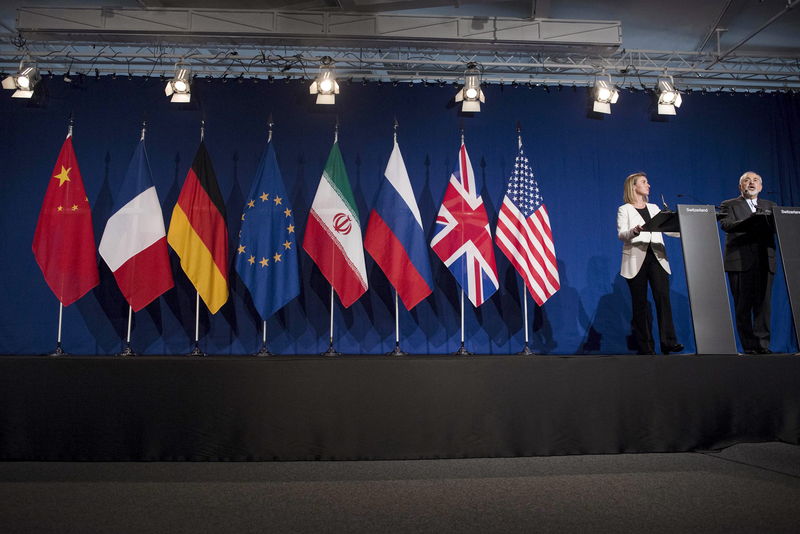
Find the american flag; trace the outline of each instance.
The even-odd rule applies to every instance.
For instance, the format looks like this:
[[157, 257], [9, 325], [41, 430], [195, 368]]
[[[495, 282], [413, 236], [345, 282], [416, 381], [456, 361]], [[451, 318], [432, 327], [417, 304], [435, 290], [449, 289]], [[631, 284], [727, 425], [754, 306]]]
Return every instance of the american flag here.
[[496, 243], [522, 277], [534, 301], [541, 307], [560, 287], [560, 283], [550, 223], [548, 213], [527, 157], [520, 146], [499, 214], [496, 232]]
[[458, 163], [450, 178], [441, 207], [436, 219], [437, 229], [430, 246], [451, 272], [474, 306], [479, 306], [495, 293], [499, 286], [493, 246], [487, 214], [465, 146], [462, 141], [459, 152]]

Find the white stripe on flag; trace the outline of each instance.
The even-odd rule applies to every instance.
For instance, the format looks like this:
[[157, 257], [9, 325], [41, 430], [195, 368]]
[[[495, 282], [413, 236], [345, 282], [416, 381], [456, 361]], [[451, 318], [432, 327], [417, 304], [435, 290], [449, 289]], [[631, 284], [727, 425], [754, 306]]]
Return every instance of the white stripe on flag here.
[[421, 216], [417, 205], [406, 168], [397, 141], [395, 144], [385, 171], [385, 176], [406, 204], [416, 220], [420, 228], [422, 228]]
[[508, 220], [503, 220], [505, 214], [501, 211], [501, 224], [497, 224], [500, 230], [502, 223], [503, 237], [507, 248], [517, 260], [527, 275], [526, 277], [530, 285], [535, 288], [540, 288], [545, 297], [554, 294], [556, 289], [549, 281], [544, 271], [543, 265], [534, 257], [530, 250], [529, 245], [525, 240], [523, 236], [517, 229], [510, 225]]
[[131, 200], [109, 218], [102, 236], [99, 248], [99, 253], [111, 270], [115, 271], [131, 258], [147, 248], [160, 239], [166, 236], [163, 218], [155, 187], [151, 186]]
[[[527, 261], [536, 271], [539, 275], [543, 283], [547, 286], [546, 291], [551, 294], [556, 291], [553, 282], [547, 275], [545, 269], [552, 272], [554, 269], [557, 275], [557, 271], [543, 249], [542, 244], [530, 227], [530, 221], [525, 219], [523, 215], [513, 205], [510, 201], [504, 202], [499, 215], [499, 223], [503, 224], [505, 228], [518, 243], [517, 249], [521, 246], [524, 250]], [[524, 236], [519, 230], [509, 217], [514, 217], [516, 221], [525, 231]], [[536, 251], [541, 261], [537, 260], [531, 247]]]
[[498, 225], [497, 237], [500, 241], [500, 248], [505, 250], [512, 258], [512, 262], [517, 270], [522, 270], [521, 274], [526, 284], [538, 297], [537, 302], [546, 300], [548, 296], [542, 289], [531, 273], [529, 263], [520, 253], [513, 242], [507, 237], [503, 229]]
[[527, 221], [524, 225], [528, 241], [533, 244], [540, 256], [550, 276], [551, 283], [559, 283], [557, 268], [555, 264], [555, 252], [552, 240], [550, 238], [549, 221], [545, 229], [537, 215], [544, 214], [545, 220], [549, 220], [546, 215], [546, 211], [543, 206], [533, 213], [530, 218], [525, 219], [521, 212], [509, 201], [507, 205], [510, 211], [514, 214], [516, 218]]

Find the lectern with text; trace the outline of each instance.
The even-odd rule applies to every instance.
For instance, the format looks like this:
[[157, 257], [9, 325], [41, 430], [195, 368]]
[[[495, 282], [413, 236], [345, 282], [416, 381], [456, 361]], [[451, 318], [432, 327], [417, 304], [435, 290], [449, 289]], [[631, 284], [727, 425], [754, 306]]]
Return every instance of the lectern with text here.
[[797, 343], [800, 349], [800, 207], [774, 207], [773, 214], [787, 288]]
[[719, 234], [714, 205], [678, 205], [678, 213], [663, 211], [656, 215], [644, 229], [650, 231], [672, 232], [680, 230], [689, 297], [697, 354], [733, 354], [737, 353], [721, 251]]

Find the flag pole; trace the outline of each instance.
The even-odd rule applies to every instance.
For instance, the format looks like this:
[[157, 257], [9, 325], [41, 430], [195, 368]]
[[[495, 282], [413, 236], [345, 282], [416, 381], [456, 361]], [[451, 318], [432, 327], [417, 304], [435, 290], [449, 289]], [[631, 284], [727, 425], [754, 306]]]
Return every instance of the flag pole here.
[[267, 321], [263, 319], [262, 324], [262, 343], [260, 348], [258, 352], [254, 354], [254, 356], [261, 357], [271, 356], [273, 355], [269, 350], [267, 346]]
[[196, 302], [195, 325], [195, 330], [194, 343], [193, 348], [189, 355], [192, 356], [205, 356], [205, 353], [200, 349], [199, 344], [199, 321], [200, 299], [199, 291], [196, 291]]
[[[62, 343], [63, 308], [63, 304], [59, 299], [59, 315], [57, 331], [57, 344], [55, 350], [48, 355], [52, 356], [60, 356], [68, 354], [63, 350]], [[66, 138], [69, 138], [73, 134], [74, 116], [71, 112], [68, 125], [68, 130]]]
[[[395, 348], [386, 355], [393, 356], [406, 355], [407, 353], [400, 348], [399, 312], [398, 291], [395, 288], [394, 293], [394, 302], [395, 324]], [[397, 130], [399, 125], [396, 117], [394, 118], [393, 133], [393, 141], [395, 145], [397, 142]]]
[[59, 302], [59, 314], [57, 332], [57, 345], [54, 351], [48, 355], [53, 356], [60, 356], [68, 354], [63, 350], [61, 341], [62, 337], [62, 330], [63, 308], [63, 303]]
[[[192, 356], [205, 356], [205, 353], [199, 348], [199, 320], [200, 298], [199, 291], [196, 289], [196, 303], [195, 326], [195, 336], [193, 348], [189, 355]], [[200, 139], [202, 144], [204, 138], [205, 120], [201, 119]]]
[[341, 354], [334, 347], [333, 342], [334, 336], [333, 332], [334, 306], [334, 290], [331, 284], [330, 303], [330, 324], [329, 345], [328, 349], [321, 355], [326, 356], [338, 356]]
[[400, 346], [399, 314], [399, 309], [398, 294], [396, 290], [394, 290], [395, 333], [395, 348], [391, 351], [387, 353], [387, 356], [398, 356], [407, 355], [407, 352], [403, 351]]
[[[126, 340], [122, 350], [117, 356], [134, 356], [135, 354], [131, 346], [132, 315], [133, 311], [129, 303], [129, 308]], [[140, 138], [140, 142], [144, 142], [145, 138], [146, 130], [146, 122], [147, 121], [143, 120], [141, 129]]]
[[[527, 294], [527, 288], [523, 279], [522, 289], [523, 307], [524, 337], [524, 345], [521, 351], [516, 354], [521, 355], [531, 355], [535, 353], [529, 348], [529, 330], [528, 317]], [[521, 125], [518, 121], [517, 124], [518, 149], [522, 149]]]
[[[470, 355], [471, 353], [467, 350], [465, 346], [464, 307], [464, 292], [462, 287], [460, 295], [460, 311], [461, 331], [460, 346], [458, 350], [453, 355], [461, 356]], [[465, 144], [464, 143], [464, 129], [462, 124], [460, 131], [461, 145]]]
[[[334, 311], [334, 289], [331, 283], [330, 298], [330, 319], [329, 348], [321, 355], [326, 356], [338, 356], [341, 354], [335, 350], [333, 343], [334, 335], [333, 331]], [[338, 131], [339, 125], [338, 114], [335, 125], [334, 140], [335, 145], [338, 141]]]
[[121, 352], [116, 355], [120, 356], [134, 356], [135, 354], [131, 346], [132, 315], [133, 313], [132, 307], [129, 304], [129, 309], [127, 327], [127, 332], [126, 339], [125, 343]]
[[467, 350], [465, 346], [464, 309], [464, 292], [461, 288], [460, 297], [460, 302], [461, 340], [459, 349], [453, 354], [457, 356], [462, 356], [471, 355], [471, 353]]
[[[254, 355], [260, 357], [272, 356], [273, 354], [268, 350], [267, 345], [267, 322], [264, 318], [262, 325], [262, 343], [259, 351]], [[271, 113], [268, 119], [268, 138], [267, 143], [269, 144], [271, 142], [273, 134], [273, 126], [274, 124]]]

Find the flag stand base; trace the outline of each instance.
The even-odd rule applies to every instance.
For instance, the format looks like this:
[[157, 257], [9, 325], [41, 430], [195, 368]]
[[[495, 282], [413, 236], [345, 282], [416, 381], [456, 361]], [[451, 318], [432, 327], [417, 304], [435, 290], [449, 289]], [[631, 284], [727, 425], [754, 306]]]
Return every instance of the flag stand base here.
[[131, 345], [126, 343], [126, 344], [121, 352], [116, 355], [125, 357], [129, 356], [135, 356], [136, 354], [133, 350], [131, 346]]
[[189, 354], [189, 356], [206, 356], [206, 354], [200, 349], [199, 344], [196, 340], [194, 346], [192, 350]]
[[385, 354], [388, 356], [398, 356], [407, 355], [408, 353], [404, 351], [401, 350], [400, 345], [401, 344], [397, 343], [396, 342], [394, 350], [387, 353]]
[[520, 355], [535, 355], [535, 352], [533, 351], [529, 348], [527, 343], [525, 343], [522, 350], [515, 354]]
[[265, 343], [264, 343], [259, 350], [259, 351], [254, 354], [254, 356], [258, 357], [262, 357], [273, 356], [273, 353], [270, 352], [267, 347]]
[[62, 342], [57, 342], [57, 345], [54, 351], [55, 352], [50, 353], [49, 356], [63, 356], [68, 354], [63, 350], [61, 343]]
[[322, 356], [327, 356], [332, 357], [339, 356], [342, 354], [338, 352], [337, 352], [334, 347], [332, 342], [331, 342], [326, 352], [321, 353]]
[[459, 356], [465, 356], [472, 355], [472, 353], [467, 350], [463, 342], [461, 342], [461, 346], [460, 347], [454, 354], [454, 355]]

